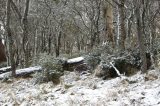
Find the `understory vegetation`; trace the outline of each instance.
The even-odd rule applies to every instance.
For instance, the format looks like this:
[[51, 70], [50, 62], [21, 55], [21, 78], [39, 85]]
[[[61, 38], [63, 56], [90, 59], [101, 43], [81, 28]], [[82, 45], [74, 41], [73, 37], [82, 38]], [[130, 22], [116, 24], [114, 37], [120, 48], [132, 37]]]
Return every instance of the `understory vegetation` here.
[[31, 105], [44, 106], [75, 106], [80, 105], [101, 106], [130, 106], [141, 105], [148, 106], [153, 105], [157, 106], [160, 105], [159, 93], [160, 67], [160, 0], [0, 0], [0, 106], [16, 105], [25, 106]]

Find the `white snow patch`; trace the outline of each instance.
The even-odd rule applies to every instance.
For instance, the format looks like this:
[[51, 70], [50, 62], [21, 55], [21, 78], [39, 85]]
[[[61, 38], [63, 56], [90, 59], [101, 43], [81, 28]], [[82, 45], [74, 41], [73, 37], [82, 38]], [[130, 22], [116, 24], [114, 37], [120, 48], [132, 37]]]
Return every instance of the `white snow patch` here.
[[6, 67], [0, 68], [0, 70], [6, 70], [11, 68], [11, 66]]
[[[38, 71], [42, 69], [40, 66], [34, 66], [36, 67], [32, 67], [21, 69], [16, 70], [16, 74], [18, 74], [28, 72]], [[0, 79], [5, 78], [3, 77], [11, 76], [11, 72], [5, 72], [7, 73], [0, 74]], [[7, 68], [3, 68], [6, 69], [10, 67], [5, 67]]]
[[36, 67], [31, 67], [23, 69], [16, 70], [17, 75], [18, 74], [24, 72], [31, 72], [35, 70], [39, 70], [43, 69], [39, 66], [34, 66]]
[[[95, 78], [91, 75], [92, 76], [87, 76], [85, 79], [77, 76], [72, 72], [65, 75], [63, 76], [64, 80], [63, 84], [58, 85], [56, 86], [51, 82], [38, 85], [39, 84], [35, 85], [31, 82], [34, 80], [30, 78], [28, 79], [22, 79], [16, 80], [12, 83], [8, 84], [4, 83], [0, 83], [0, 105], [14, 105], [16, 100], [16, 102], [21, 106], [31, 105], [38, 106], [81, 106], [79, 105], [86, 106], [160, 106], [160, 79], [145, 81], [144, 78], [144, 74], [137, 73], [136, 75], [129, 77], [125, 77], [130, 81], [135, 81], [137, 82], [125, 84], [125, 83], [121, 82], [126, 79], [118, 78], [117, 78], [109, 80], [103, 80], [96, 78]], [[63, 87], [71, 83], [68, 82], [71, 81], [72, 86], [68, 88]]]
[[79, 62], [84, 60], [84, 57], [76, 57], [78, 58], [69, 59], [68, 58], [67, 63], [74, 63]]

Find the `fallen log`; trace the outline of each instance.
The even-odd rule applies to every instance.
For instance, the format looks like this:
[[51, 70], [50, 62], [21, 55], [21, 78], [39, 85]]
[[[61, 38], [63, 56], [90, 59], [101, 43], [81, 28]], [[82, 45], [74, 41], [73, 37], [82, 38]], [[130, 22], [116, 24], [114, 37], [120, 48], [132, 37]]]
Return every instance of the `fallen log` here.
[[79, 67], [79, 65], [84, 63], [84, 57], [78, 57], [76, 58], [68, 59], [63, 65], [63, 69], [69, 71], [73, 71], [78, 65]]
[[[83, 64], [84, 58], [85, 57], [76, 57], [78, 58], [74, 58], [66, 60], [62, 65], [64, 70], [72, 71], [78, 66], [81, 64]], [[37, 66], [33, 67], [31, 67], [23, 69], [16, 70], [16, 76], [18, 77], [23, 76], [21, 77], [27, 76], [37, 71], [41, 71], [43, 69], [41, 67]], [[10, 77], [11, 75], [11, 67], [10, 66], [8, 67], [0, 68], [0, 79], [2, 79], [6, 77]]]
[[[128, 53], [114, 54], [107, 56], [103, 55], [106, 57], [101, 57], [101, 62], [97, 68], [95, 70], [95, 76], [100, 77], [102, 77], [104, 79], [114, 78], [119, 76], [120, 77], [124, 76], [122, 75], [129, 76], [133, 75], [139, 71], [140, 71], [142, 62], [139, 55], [140, 55], [139, 52], [135, 51], [135, 52]], [[147, 69], [152, 68], [151, 66], [151, 62], [150, 55], [149, 53], [146, 53], [147, 61]]]
[[[28, 76], [33, 73], [37, 72], [42, 71], [42, 68], [39, 66], [34, 66], [36, 67], [32, 67], [21, 69], [16, 70], [16, 76], [19, 77], [23, 77]], [[11, 77], [11, 72], [5, 72], [7, 73], [0, 74], [0, 80], [2, 80], [2, 79]]]
[[80, 62], [84, 60], [84, 57], [79, 57], [75, 58], [69, 59], [67, 61], [68, 64], [72, 64]]
[[11, 67], [10, 66], [6, 67], [0, 68], [0, 74], [1, 74], [11, 71]]

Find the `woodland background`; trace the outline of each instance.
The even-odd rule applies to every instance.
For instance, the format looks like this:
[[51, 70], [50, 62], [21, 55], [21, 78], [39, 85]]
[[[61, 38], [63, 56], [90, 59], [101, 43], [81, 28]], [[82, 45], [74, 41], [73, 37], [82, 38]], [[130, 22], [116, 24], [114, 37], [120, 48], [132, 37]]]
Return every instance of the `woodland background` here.
[[[138, 51], [139, 55], [141, 59], [141, 68], [142, 72], [146, 72], [147, 68], [147, 57], [146, 53], [149, 53], [150, 59], [153, 66], [156, 67], [159, 60], [160, 40], [160, 0], [0, 0], [0, 13], [1, 37], [5, 42], [4, 42], [8, 65], [11, 65], [12, 71], [12, 75], [15, 76], [15, 71], [17, 67], [21, 68], [28, 67], [34, 64], [35, 66], [38, 62], [38, 59], [47, 55], [54, 57], [67, 58], [71, 58], [80, 56], [86, 54], [93, 53], [98, 51], [104, 54], [128, 53]], [[103, 55], [103, 59], [107, 56]]]

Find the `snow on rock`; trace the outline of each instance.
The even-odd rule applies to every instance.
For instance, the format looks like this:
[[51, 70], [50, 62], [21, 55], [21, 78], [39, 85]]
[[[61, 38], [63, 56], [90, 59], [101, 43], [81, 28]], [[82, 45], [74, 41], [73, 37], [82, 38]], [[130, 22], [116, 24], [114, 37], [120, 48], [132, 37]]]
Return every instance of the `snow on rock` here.
[[[33, 80], [32, 78], [24, 79], [14, 79], [13, 83], [8, 84], [6, 83], [0, 83], [0, 106], [6, 105], [10, 105], [31, 106], [81, 106], [79, 105], [86, 106], [160, 106], [160, 80], [159, 78], [157, 79], [145, 81], [145, 74], [142, 74], [138, 73], [135, 75], [130, 77], [120, 78], [119, 77], [114, 79], [108, 80], [102, 80], [91, 75], [86, 77], [87, 76], [80, 76], [73, 72], [66, 72], [64, 76], [60, 78], [62, 81], [60, 85], [55, 85], [51, 82], [45, 83], [38, 85], [39, 84], [35, 85], [33, 83], [32, 84]], [[154, 73], [154, 71], [151, 72]]]
[[69, 59], [68, 58], [67, 63], [75, 63], [80, 62], [84, 60], [84, 57], [79, 57], [75, 58]]

